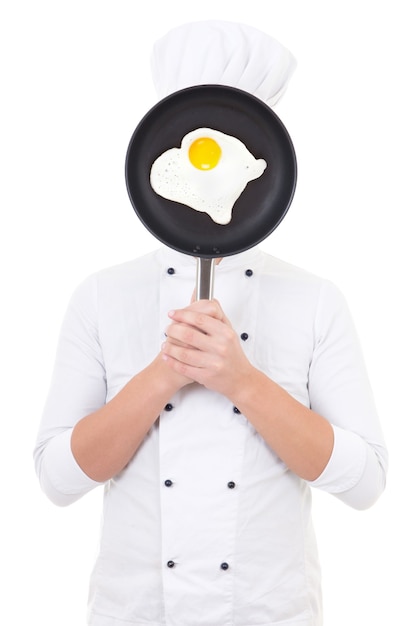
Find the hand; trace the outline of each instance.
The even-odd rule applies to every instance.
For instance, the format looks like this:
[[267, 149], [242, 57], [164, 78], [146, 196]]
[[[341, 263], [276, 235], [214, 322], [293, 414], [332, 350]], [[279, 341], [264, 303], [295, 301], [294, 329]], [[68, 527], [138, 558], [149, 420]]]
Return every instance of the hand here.
[[194, 380], [185, 376], [168, 365], [167, 361], [163, 352], [161, 351], [158, 355], [154, 362], [161, 369], [158, 369], [156, 375], [157, 379], [163, 379], [169, 384], [174, 386], [173, 393], [186, 386], [194, 382]]
[[200, 300], [191, 303], [188, 307], [169, 312], [169, 316], [172, 321], [166, 331], [167, 338], [162, 347], [162, 358], [166, 361], [167, 365], [180, 375], [199, 383], [228, 397], [232, 397], [237, 389], [250, 380], [252, 367], [241, 347], [240, 341], [217, 300]]

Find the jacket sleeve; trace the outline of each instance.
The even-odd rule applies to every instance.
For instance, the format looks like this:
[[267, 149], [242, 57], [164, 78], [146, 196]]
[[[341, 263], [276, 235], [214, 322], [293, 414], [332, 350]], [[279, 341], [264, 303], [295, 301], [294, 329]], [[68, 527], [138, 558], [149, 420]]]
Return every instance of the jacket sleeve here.
[[309, 373], [309, 392], [311, 409], [327, 418], [334, 428], [334, 447], [330, 460], [322, 473], [311, 485], [335, 495], [347, 504], [357, 509], [367, 509], [377, 500], [385, 488], [388, 463], [388, 454], [374, 400], [360, 345], [351, 315], [343, 295], [332, 283], [325, 281], [322, 287], [315, 319], [315, 345]]
[[100, 484], [88, 477], [77, 464], [71, 450], [71, 437], [74, 426], [80, 419], [101, 407], [106, 401], [106, 378], [104, 364], [98, 337], [97, 282], [95, 277], [90, 277], [79, 286], [72, 297], [64, 317], [60, 333], [51, 384], [41, 420], [34, 452], [35, 469], [42, 488], [51, 501], [60, 506], [70, 504], [95, 487]]

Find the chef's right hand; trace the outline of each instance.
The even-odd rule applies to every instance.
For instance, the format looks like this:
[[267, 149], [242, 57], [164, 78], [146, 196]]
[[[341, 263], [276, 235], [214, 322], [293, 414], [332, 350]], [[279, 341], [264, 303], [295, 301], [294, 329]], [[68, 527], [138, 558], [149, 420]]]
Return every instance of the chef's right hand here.
[[162, 349], [156, 360], [160, 369], [160, 376], [163, 376], [164, 380], [168, 383], [168, 380], [176, 392], [177, 391], [186, 386], [194, 382], [192, 379], [185, 376], [175, 371], [168, 365], [166, 361], [163, 357]]

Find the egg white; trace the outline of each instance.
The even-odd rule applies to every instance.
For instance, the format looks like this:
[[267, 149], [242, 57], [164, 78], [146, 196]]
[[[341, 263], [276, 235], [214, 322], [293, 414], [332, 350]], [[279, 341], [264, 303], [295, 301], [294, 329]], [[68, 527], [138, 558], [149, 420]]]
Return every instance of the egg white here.
[[[233, 206], [244, 190], [249, 182], [260, 177], [267, 166], [265, 159], [256, 159], [241, 141], [237, 138], [209, 128], [198, 128], [185, 135], [179, 148], [174, 147], [161, 154], [152, 165], [150, 173], [150, 180], [151, 186], [156, 193], [166, 199], [183, 204], [197, 211], [207, 213], [214, 222], [223, 225], [229, 223], [232, 217]], [[210, 137], [218, 143], [221, 149], [221, 157], [216, 167], [208, 170], [200, 170], [191, 163], [188, 156], [189, 147], [197, 139], [202, 137]]]

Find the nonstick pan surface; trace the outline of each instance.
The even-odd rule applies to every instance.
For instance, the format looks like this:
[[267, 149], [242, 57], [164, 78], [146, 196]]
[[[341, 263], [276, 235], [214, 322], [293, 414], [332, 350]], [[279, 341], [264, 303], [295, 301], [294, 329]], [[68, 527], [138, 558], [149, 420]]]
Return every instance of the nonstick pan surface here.
[[[290, 136], [278, 116], [264, 103], [252, 95], [238, 89], [217, 85], [202, 85], [181, 90], [163, 99], [146, 114], [134, 131], [127, 150], [125, 174], [128, 193], [136, 214], [151, 233], [164, 244], [180, 252], [204, 259], [233, 255], [253, 247], [269, 235], [283, 219], [290, 205], [295, 191], [297, 172], [295, 151]], [[200, 127], [207, 127], [235, 137], [242, 141], [255, 158], [264, 158], [268, 166], [260, 178], [250, 181], [234, 205], [231, 222], [226, 225], [218, 225], [207, 214], [198, 212], [184, 205], [164, 199], [153, 191], [149, 178], [152, 164], [161, 153], [173, 147], [179, 147], [185, 134]]]

